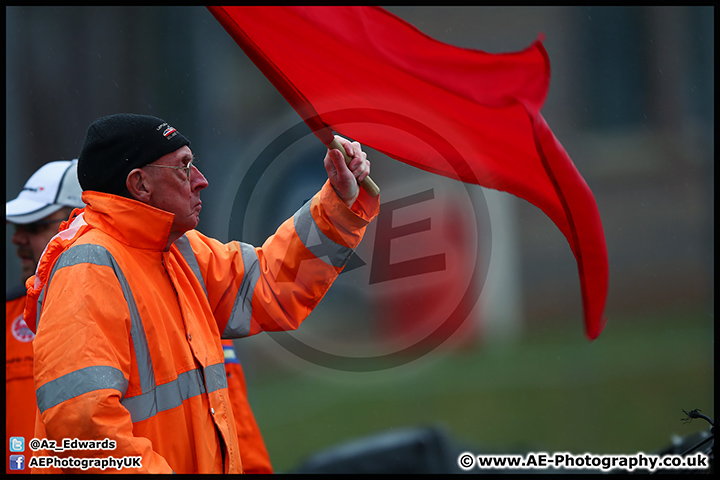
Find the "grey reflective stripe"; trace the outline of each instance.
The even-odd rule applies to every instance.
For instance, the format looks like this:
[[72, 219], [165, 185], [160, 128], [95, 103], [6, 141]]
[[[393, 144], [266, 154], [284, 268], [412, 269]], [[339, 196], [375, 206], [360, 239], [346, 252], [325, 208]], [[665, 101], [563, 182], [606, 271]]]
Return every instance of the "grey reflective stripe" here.
[[225, 371], [225, 363], [223, 362], [205, 367], [204, 370], [207, 393], [211, 393], [220, 389], [227, 388], [227, 379]]
[[257, 252], [253, 246], [242, 242], [237, 242], [241, 249], [242, 256], [244, 267], [244, 273], [242, 281], [234, 302], [232, 310], [225, 329], [221, 338], [233, 338], [244, 337], [248, 335], [250, 330], [252, 311], [252, 302], [253, 296], [257, 282], [261, 274]]
[[145, 420], [161, 412], [180, 406], [187, 399], [206, 393], [210, 393], [223, 388], [227, 388], [227, 379], [225, 375], [224, 362], [205, 367], [205, 384], [203, 380], [203, 370], [199, 368], [182, 373], [174, 380], [158, 386], [150, 392], [121, 400], [122, 405], [130, 412], [133, 423]]
[[173, 243], [178, 249], [180, 253], [186, 261], [196, 276], [201, 285], [206, 296], [208, 298], [208, 293], [199, 266], [197, 259], [193, 251], [189, 240], [187, 236], [185, 234]]
[[324, 234], [315, 221], [311, 214], [311, 201], [307, 201], [295, 214], [294, 219], [295, 230], [305, 247], [317, 257], [337, 268], [343, 267], [353, 253], [353, 249], [338, 244]]
[[44, 299], [44, 295], [47, 288], [47, 282], [43, 287], [39, 296], [38, 297], [36, 308], [36, 331], [35, 329], [36, 333], [39, 327], [39, 326], [43, 300]]
[[86, 393], [102, 389], [114, 389], [120, 392], [121, 397], [125, 394], [128, 383], [120, 369], [108, 366], [91, 366], [64, 375], [47, 383], [36, 390], [36, 397], [38, 406], [41, 413], [65, 401]]
[[[237, 295], [226, 327], [221, 338], [234, 338], [247, 336], [250, 330], [251, 314], [251, 305], [254, 289], [260, 274], [258, 258], [254, 247], [248, 244], [237, 242], [240, 246], [245, 270], [244, 276]], [[187, 236], [184, 235], [174, 243], [198, 279], [209, 301], [207, 289], [200, 271], [199, 264]]]
[[105, 266], [112, 268], [119, 282], [127, 304], [131, 318], [131, 332], [142, 392], [150, 391], [155, 385], [154, 371], [152, 365], [152, 360], [149, 353], [148, 342], [134, 298], [126, 279], [122, 271], [116, 261], [107, 249], [98, 245], [84, 244], [75, 246], [62, 253], [55, 265], [47, 282], [46, 287], [51, 281], [54, 275], [59, 269], [84, 263]]
[[184, 400], [201, 394], [205, 392], [200, 369], [195, 369], [180, 374], [176, 379], [165, 384], [159, 385], [152, 390], [133, 397], [125, 398], [121, 401], [122, 405], [130, 412], [131, 416], [132, 422], [138, 422], [149, 418], [155, 415], [159, 412], [171, 409], [181, 405]]

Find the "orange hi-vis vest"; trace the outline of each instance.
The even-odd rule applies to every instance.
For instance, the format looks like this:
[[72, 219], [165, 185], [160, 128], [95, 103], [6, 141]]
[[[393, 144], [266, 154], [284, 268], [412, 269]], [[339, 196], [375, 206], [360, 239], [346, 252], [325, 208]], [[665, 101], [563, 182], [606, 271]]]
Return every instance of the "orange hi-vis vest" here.
[[225, 370], [233, 413], [235, 420], [244, 473], [257, 474], [270, 474], [274, 472], [264, 440], [258, 426], [247, 395], [247, 389], [243, 367], [237, 357], [232, 340], [224, 339], [222, 341], [225, 358]]
[[[36, 398], [33, 377], [33, 363], [32, 340], [35, 334], [26, 326], [23, 316], [27, 291], [23, 286], [7, 290], [6, 298], [6, 452], [12, 452], [9, 440], [13, 437], [22, 437], [27, 443], [35, 436]], [[256, 421], [249, 402], [243, 368], [237, 357], [232, 340], [226, 339], [222, 341], [225, 360], [225, 369], [232, 408], [235, 419], [243, 468], [246, 473], [273, 473], [273, 467], [263, 438]], [[10, 463], [6, 461], [6, 474], [26, 474], [30, 470], [26, 464], [24, 469], [10, 469]]]
[[[174, 215], [133, 200], [97, 192], [83, 192], [86, 208], [63, 224], [44, 252], [35, 275], [27, 281], [28, 295], [24, 318], [29, 328], [34, 331], [34, 376], [38, 409], [35, 435], [59, 445], [65, 440], [71, 447], [56, 452], [49, 448], [33, 452], [29, 467], [49, 467], [48, 471], [99, 473], [105, 471], [175, 473], [239, 473], [243, 471], [234, 416], [230, 405], [221, 338], [239, 338], [265, 331], [295, 329], [320, 301], [360, 241], [367, 225], [378, 212], [378, 200], [362, 193], [350, 210], [326, 181], [322, 189], [259, 248], [237, 241], [224, 244], [192, 229], [165, 250]], [[96, 441], [99, 446], [107, 438], [112, 449], [74, 449], [72, 441]]]
[[[34, 335], [26, 325], [23, 319], [23, 312], [26, 292], [25, 288], [16, 287], [6, 292], [6, 405], [6, 451], [9, 455], [17, 450], [11, 449], [10, 441], [11, 437], [22, 437], [27, 443], [33, 438], [36, 409], [35, 404], [35, 394], [33, 380], [33, 363], [32, 342]], [[6, 459], [6, 473], [12, 474], [29, 472], [27, 468], [18, 470], [10, 468], [10, 461]]]

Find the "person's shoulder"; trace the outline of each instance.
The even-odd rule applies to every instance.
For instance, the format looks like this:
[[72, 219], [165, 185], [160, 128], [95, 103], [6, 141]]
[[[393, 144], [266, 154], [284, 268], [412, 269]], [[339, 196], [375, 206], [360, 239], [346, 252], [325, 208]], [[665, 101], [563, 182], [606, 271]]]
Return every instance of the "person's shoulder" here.
[[193, 229], [185, 232], [184, 236], [188, 239], [193, 247], [194, 248], [200, 245], [213, 245], [222, 243], [218, 239], [208, 236], [197, 230]]
[[[218, 255], [224, 258], [229, 252], [233, 252], [237, 250], [237, 242], [232, 241], [225, 243], [218, 239], [204, 234], [197, 230], [193, 229], [186, 232], [183, 236], [198, 260], [202, 262], [202, 259], [209, 259]], [[178, 241], [175, 245], [179, 246]]]
[[21, 285], [17, 285], [12, 287], [8, 287], [6, 290], [6, 302], [12, 301], [22, 297], [26, 295], [27, 293], [26, 287]]

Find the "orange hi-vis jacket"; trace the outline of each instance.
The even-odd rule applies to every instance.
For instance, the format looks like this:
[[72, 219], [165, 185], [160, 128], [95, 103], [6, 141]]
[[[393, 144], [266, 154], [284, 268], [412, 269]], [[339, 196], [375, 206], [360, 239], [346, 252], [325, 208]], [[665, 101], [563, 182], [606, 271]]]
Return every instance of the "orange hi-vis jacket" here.
[[221, 338], [238, 338], [266, 331], [295, 329], [320, 301], [360, 241], [367, 225], [378, 212], [378, 200], [362, 193], [350, 210], [327, 184], [259, 248], [235, 241], [224, 244], [192, 229], [165, 250], [174, 215], [133, 200], [97, 192], [83, 192], [84, 210], [60, 226], [60, 231], [47, 246], [35, 275], [27, 281], [28, 295], [24, 319], [34, 332], [34, 375], [38, 408], [35, 436], [55, 443], [78, 441], [111, 441], [112, 450], [65, 449], [61, 451], [39, 450], [29, 461], [39, 465], [45, 456], [55, 457], [55, 466], [69, 473], [99, 473], [103, 471], [177, 473], [239, 473], [243, 471], [234, 417], [229, 402]]
[[[6, 452], [13, 453], [10, 446], [10, 437], [23, 437], [27, 443], [33, 438], [36, 409], [35, 404], [35, 393], [33, 379], [33, 363], [32, 342], [34, 335], [26, 325], [23, 319], [23, 312], [26, 292], [25, 288], [14, 288], [6, 292], [6, 432]], [[10, 468], [10, 462], [6, 460], [6, 473], [28, 473], [28, 468], [17, 470]]]
[[[6, 298], [6, 452], [12, 452], [10, 445], [10, 437], [22, 437], [27, 444], [34, 436], [36, 413], [36, 398], [33, 377], [33, 362], [32, 341], [34, 334], [26, 325], [23, 319], [23, 312], [26, 301], [27, 289], [24, 286], [7, 290]], [[232, 340], [226, 338], [222, 343], [225, 361], [225, 368], [231, 405], [235, 419], [243, 467], [245, 473], [274, 473], [267, 449], [248, 400], [244, 371], [237, 357]], [[17, 470], [10, 468], [10, 463], [6, 462], [6, 474], [28, 473], [29, 467]]]
[[247, 388], [243, 369], [236, 355], [232, 340], [224, 339], [222, 343], [225, 357], [225, 370], [233, 413], [235, 420], [244, 473], [257, 474], [270, 474], [274, 472], [265, 443], [251, 408], [247, 394]]

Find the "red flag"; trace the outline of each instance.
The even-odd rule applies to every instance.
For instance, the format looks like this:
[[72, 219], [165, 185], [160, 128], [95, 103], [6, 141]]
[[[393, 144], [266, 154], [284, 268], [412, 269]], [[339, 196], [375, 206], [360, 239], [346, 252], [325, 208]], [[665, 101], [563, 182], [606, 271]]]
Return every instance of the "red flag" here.
[[427, 171], [516, 195], [539, 207], [553, 221], [567, 239], [578, 264], [585, 319], [585, 335], [592, 340], [600, 334], [605, 324], [604, 312], [608, 282], [607, 248], [599, 214], [593, 194], [540, 113], [549, 86], [550, 64], [540, 39], [521, 52], [494, 54], [447, 45], [430, 37], [380, 7], [208, 7], [214, 16], [264, 74], [322, 140], [332, 130], [405, 163]]

